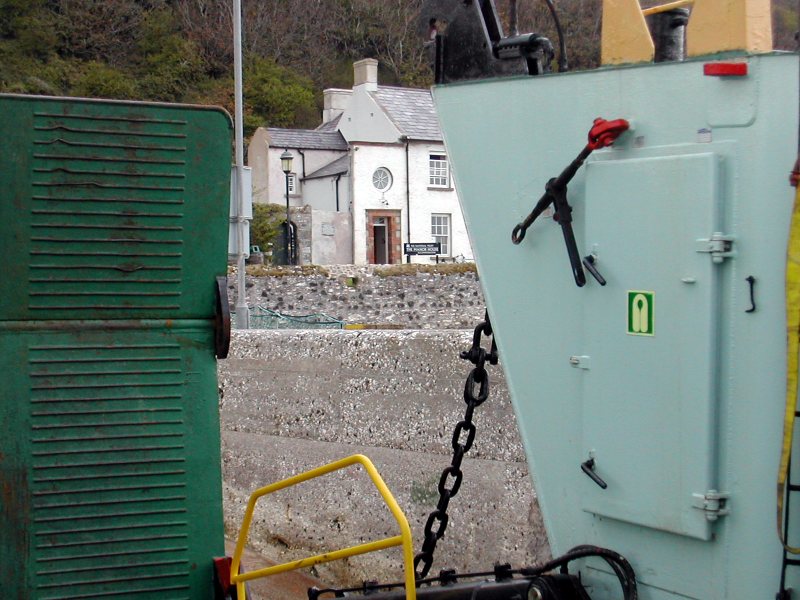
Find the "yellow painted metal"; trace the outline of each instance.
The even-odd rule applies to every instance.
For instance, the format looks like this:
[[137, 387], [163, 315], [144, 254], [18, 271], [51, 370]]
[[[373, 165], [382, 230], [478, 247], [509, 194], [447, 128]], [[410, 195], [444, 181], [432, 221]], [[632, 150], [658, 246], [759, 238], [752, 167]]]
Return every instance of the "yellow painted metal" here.
[[687, 56], [698, 56], [727, 51], [742, 50], [751, 53], [771, 52], [773, 50], [771, 20], [770, 0], [696, 0], [687, 28]]
[[[403, 549], [404, 572], [406, 600], [416, 600], [416, 591], [411, 531], [407, 519], [372, 462], [364, 455], [356, 454], [255, 490], [250, 496], [237, 541], [231, 567], [231, 582], [236, 584], [238, 598], [245, 600], [245, 581], [300, 568], [401, 545]], [[400, 535], [279, 565], [247, 573], [239, 573], [241, 558], [247, 539], [256, 503], [261, 497], [347, 467], [360, 463], [365, 469], [400, 527]]]
[[696, 0], [676, 0], [678, 1], [671, 2], [661, 5], [648, 8], [642, 10], [642, 14], [646, 17], [650, 15], [668, 11], [679, 8], [683, 8], [694, 4]]
[[606, 65], [612, 65], [630, 63], [649, 62], [653, 60], [655, 50], [653, 42], [642, 11], [637, 0], [603, 0], [603, 11], [601, 49], [601, 64]]
[[330, 552], [289, 562], [239, 574], [235, 580], [243, 582], [285, 572], [345, 558], [352, 556], [381, 550], [401, 545], [403, 536], [396, 536], [344, 549]]
[[800, 554], [800, 548], [789, 546], [783, 535], [784, 501], [792, 446], [797, 404], [799, 355], [800, 351], [800, 186], [796, 192], [787, 251], [786, 278], [786, 317], [787, 351], [786, 400], [782, 444], [777, 489], [777, 524], [779, 536], [786, 550], [794, 554]]

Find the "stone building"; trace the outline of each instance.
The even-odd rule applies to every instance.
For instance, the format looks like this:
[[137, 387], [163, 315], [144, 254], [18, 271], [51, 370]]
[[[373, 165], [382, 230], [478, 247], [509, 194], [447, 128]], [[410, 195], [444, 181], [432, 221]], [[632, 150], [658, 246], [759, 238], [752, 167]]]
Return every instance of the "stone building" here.
[[[259, 128], [250, 144], [248, 161], [253, 173], [253, 202], [285, 203], [286, 178], [280, 166], [280, 155], [287, 150], [294, 156], [293, 172], [289, 174], [289, 204], [310, 211], [309, 234], [298, 233], [299, 240], [311, 239], [310, 252], [301, 245], [300, 255], [304, 262], [323, 264], [393, 264], [407, 261], [425, 263], [473, 258], [438, 122], [429, 90], [378, 86], [378, 62], [372, 58], [354, 63], [354, 85], [352, 90], [328, 89], [324, 91], [323, 123], [315, 130]], [[404, 255], [406, 244], [440, 243], [438, 255]]]

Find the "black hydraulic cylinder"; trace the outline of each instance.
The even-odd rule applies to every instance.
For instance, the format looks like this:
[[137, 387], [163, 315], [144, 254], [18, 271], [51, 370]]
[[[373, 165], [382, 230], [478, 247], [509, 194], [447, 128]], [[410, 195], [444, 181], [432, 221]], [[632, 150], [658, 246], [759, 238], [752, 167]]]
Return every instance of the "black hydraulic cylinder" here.
[[[498, 581], [494, 580], [466, 583], [454, 583], [441, 586], [420, 586], [416, 593], [418, 600], [526, 600], [530, 599], [553, 600], [591, 600], [576, 576], [567, 574], [545, 575], [531, 579], [525, 578], [511, 579]], [[406, 600], [405, 591], [402, 588], [387, 592], [368, 592], [363, 598], [371, 600]], [[345, 597], [360, 598], [361, 594], [350, 596], [348, 593]]]
[[651, 15], [647, 17], [648, 24], [655, 47], [654, 62], [681, 61], [685, 59], [685, 33], [690, 11], [685, 8], [678, 8]]

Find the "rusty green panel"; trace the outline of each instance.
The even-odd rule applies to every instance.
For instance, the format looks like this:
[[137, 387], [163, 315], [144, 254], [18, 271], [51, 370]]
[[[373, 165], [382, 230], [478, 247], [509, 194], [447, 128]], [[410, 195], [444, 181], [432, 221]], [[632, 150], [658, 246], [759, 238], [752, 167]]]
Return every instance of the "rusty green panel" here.
[[0, 579], [4, 598], [54, 600], [115, 597], [192, 599], [212, 598], [212, 557], [223, 554], [218, 406], [211, 329], [205, 322], [117, 322], [0, 323], [1, 367], [7, 376], [0, 392], [0, 544]]
[[223, 110], [192, 106], [0, 95], [0, 139], [4, 140], [0, 161], [0, 254], [4, 262], [5, 293], [0, 298], [0, 321], [16, 320], [151, 318], [205, 318], [214, 313], [213, 275], [223, 275], [226, 269], [231, 139], [231, 121]]

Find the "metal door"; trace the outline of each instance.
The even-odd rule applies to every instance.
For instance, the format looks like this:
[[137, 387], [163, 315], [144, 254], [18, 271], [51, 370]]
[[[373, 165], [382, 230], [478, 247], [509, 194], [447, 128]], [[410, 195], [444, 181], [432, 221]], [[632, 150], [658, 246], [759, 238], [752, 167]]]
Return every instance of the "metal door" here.
[[583, 317], [586, 346], [580, 352], [585, 370], [583, 401], [583, 452], [595, 459], [596, 472], [609, 484], [603, 490], [586, 477], [583, 507], [587, 512], [702, 539], [710, 538], [710, 522], [697, 504], [714, 486], [715, 448], [715, 411], [717, 400], [719, 304], [717, 299], [719, 270], [700, 240], [719, 230], [719, 157], [712, 152], [683, 154], [673, 149], [671, 155], [621, 160], [600, 160], [587, 165], [585, 236], [588, 251], [595, 253], [607, 286], [587, 285]]

